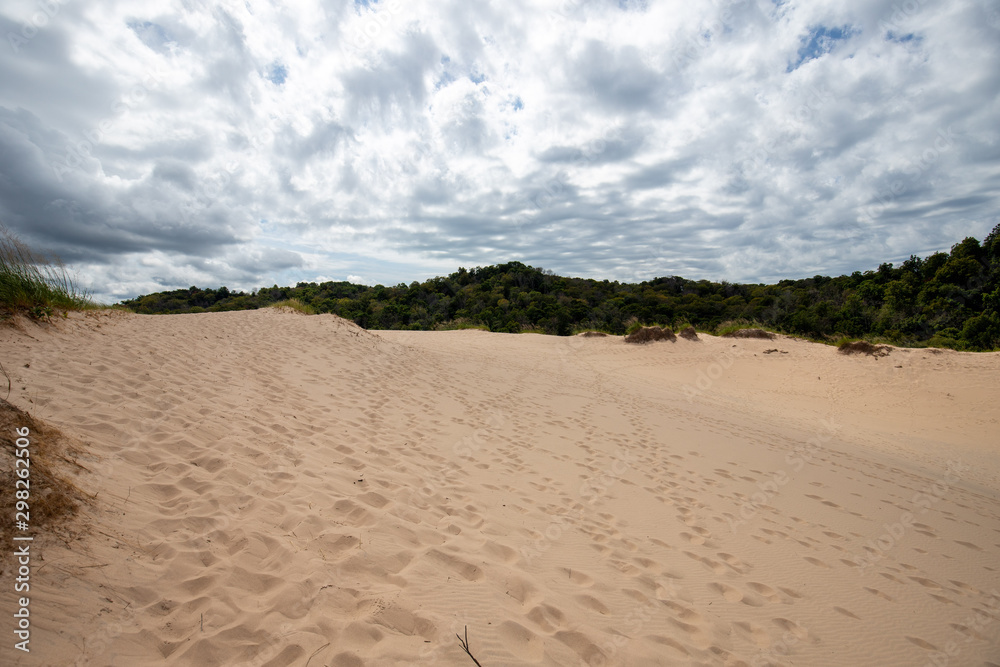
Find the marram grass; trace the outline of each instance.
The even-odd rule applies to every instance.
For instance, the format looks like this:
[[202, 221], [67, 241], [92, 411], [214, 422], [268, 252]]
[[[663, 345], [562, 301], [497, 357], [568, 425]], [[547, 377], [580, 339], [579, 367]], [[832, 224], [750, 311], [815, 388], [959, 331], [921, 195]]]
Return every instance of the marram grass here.
[[80, 289], [57, 259], [32, 250], [7, 228], [0, 223], [0, 316], [6, 317], [21, 314], [37, 319], [45, 319], [59, 311], [80, 310], [96, 307], [86, 292]]

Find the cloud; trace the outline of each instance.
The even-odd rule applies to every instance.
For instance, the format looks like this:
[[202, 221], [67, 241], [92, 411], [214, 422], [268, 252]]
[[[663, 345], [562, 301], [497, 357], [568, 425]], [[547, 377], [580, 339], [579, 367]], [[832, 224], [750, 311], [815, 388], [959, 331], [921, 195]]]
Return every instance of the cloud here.
[[990, 3], [798, 2], [549, 2], [539, 3], [379, 2], [224, 3], [204, 7], [183, 3], [61, 3], [44, 25], [32, 25], [38, 4], [17, 0], [0, 8], [0, 34], [18, 36], [0, 48], [0, 219], [33, 244], [61, 253], [93, 291], [106, 300], [193, 284], [241, 289], [322, 277], [394, 284], [512, 259], [568, 274], [626, 281], [666, 275], [754, 282], [856, 270], [948, 247], [965, 235], [983, 236], [995, 225], [1000, 172], [998, 117], [1000, 21]]

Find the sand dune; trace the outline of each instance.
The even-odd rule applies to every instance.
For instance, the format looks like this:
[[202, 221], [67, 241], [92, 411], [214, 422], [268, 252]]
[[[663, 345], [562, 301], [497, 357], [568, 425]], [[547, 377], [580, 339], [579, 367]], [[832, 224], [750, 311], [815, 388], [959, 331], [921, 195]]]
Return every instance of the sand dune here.
[[[32, 652], [16, 651], [8, 628], [0, 652], [3, 665], [473, 665], [454, 635], [467, 626], [472, 654], [484, 665], [1000, 665], [1000, 355], [893, 349], [888, 357], [845, 357], [832, 348], [789, 339], [739, 341], [714, 337], [628, 346], [619, 337], [567, 338], [478, 332], [366, 332], [339, 318], [268, 310], [179, 316], [77, 315], [47, 327], [0, 331], [0, 357], [15, 381], [10, 401], [83, 443], [87, 468], [74, 481], [95, 498], [72, 523], [78, 537], [39, 535], [31, 588]], [[0, 607], [9, 620], [16, 603], [9, 557], [0, 580]]]

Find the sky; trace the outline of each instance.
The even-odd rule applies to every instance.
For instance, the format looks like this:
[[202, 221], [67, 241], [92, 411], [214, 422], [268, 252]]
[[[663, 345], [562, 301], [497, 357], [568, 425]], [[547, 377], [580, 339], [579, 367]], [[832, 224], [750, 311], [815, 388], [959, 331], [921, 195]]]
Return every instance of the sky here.
[[633, 282], [660, 276], [751, 282], [848, 273], [949, 248], [967, 236], [984, 237], [1000, 220], [1000, 0], [705, 0], [377, 1], [5, 0], [0, 13], [0, 221], [31, 246], [59, 255], [89, 292], [105, 302], [191, 285], [240, 289], [330, 280], [393, 285], [514, 259], [564, 275]]

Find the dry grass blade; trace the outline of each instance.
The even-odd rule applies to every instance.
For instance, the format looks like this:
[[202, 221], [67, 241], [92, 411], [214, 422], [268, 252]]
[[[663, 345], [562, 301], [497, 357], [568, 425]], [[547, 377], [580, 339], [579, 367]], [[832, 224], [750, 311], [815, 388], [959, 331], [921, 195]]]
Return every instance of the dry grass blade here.
[[467, 632], [467, 626], [465, 626], [465, 637], [463, 641], [462, 636], [456, 634], [462, 648], [478, 667], [483, 667], [478, 661], [471, 653], [469, 646]]

